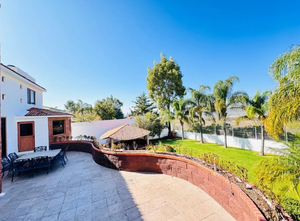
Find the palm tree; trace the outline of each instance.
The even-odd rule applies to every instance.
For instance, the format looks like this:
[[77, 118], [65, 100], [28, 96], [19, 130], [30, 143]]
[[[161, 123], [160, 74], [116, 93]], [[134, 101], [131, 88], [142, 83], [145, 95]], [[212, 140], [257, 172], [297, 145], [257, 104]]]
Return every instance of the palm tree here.
[[193, 121], [194, 117], [198, 118], [199, 123], [200, 127], [200, 142], [203, 143], [203, 136], [202, 125], [206, 123], [205, 122], [202, 116], [203, 113], [210, 114], [210, 111], [208, 110], [210, 106], [210, 101], [209, 96], [204, 92], [209, 89], [210, 91], [210, 87], [208, 86], [200, 85], [198, 90], [193, 89], [189, 88], [190, 92], [191, 90], [192, 103], [192, 107], [190, 108], [190, 112], [191, 118]]
[[[287, 146], [287, 148], [278, 150], [278, 155], [269, 159], [265, 159], [260, 162], [255, 173], [255, 177], [258, 179], [258, 183], [260, 183], [266, 186], [276, 187], [277, 190], [282, 191], [281, 195], [283, 195], [288, 191], [296, 192], [299, 198], [300, 197], [299, 193], [300, 183], [300, 138], [297, 134], [296, 141], [289, 143], [285, 143]], [[279, 184], [281, 188], [278, 188]]]
[[239, 78], [235, 76], [232, 76], [225, 80], [226, 81], [219, 80], [214, 86], [213, 92], [216, 100], [215, 101], [215, 108], [219, 118], [219, 120], [223, 120], [224, 138], [224, 147], [227, 148], [227, 142], [226, 123], [227, 113], [228, 109], [238, 108], [242, 108], [240, 104], [244, 103], [244, 97], [246, 93], [242, 91], [232, 92], [233, 88], [233, 84], [237, 81], [239, 81]]
[[91, 112], [92, 110], [92, 105], [85, 103], [81, 100], [79, 99], [76, 105], [77, 105], [78, 110], [77, 112], [82, 115], [84, 115], [85, 112]]
[[81, 100], [79, 99], [77, 103], [75, 103], [74, 110], [73, 115], [74, 113], [75, 118], [74, 121], [78, 121], [81, 122], [95, 120], [96, 118], [95, 114], [93, 117], [93, 110], [92, 105], [85, 103]]
[[64, 106], [65, 106], [66, 110], [70, 113], [74, 114], [74, 113], [78, 112], [78, 107], [76, 103], [72, 100], [68, 100]]
[[246, 116], [242, 116], [236, 119], [236, 124], [239, 125], [239, 122], [243, 120], [250, 120], [255, 118], [259, 120], [261, 125], [262, 142], [261, 146], [260, 155], [264, 156], [264, 139], [265, 141], [264, 132], [266, 115], [268, 110], [268, 99], [272, 92], [270, 91], [266, 91], [261, 94], [260, 95], [258, 90], [252, 99], [248, 98], [250, 97], [246, 97], [245, 96], [247, 105], [246, 110]]
[[182, 136], [182, 141], [184, 138], [184, 123], [187, 122], [188, 124], [189, 120], [189, 112], [192, 102], [191, 104], [191, 100], [187, 99], [180, 98], [182, 99], [176, 100], [174, 101], [172, 105], [174, 110], [174, 118], [179, 120], [181, 126]]
[[209, 94], [207, 95], [208, 99], [208, 102], [206, 108], [206, 112], [203, 112], [210, 117], [210, 119], [213, 123], [214, 125], [216, 122], [215, 118], [213, 114], [215, 112], [216, 112], [214, 104], [215, 104], [215, 98], [213, 94]]
[[298, 45], [287, 51], [273, 62], [269, 69], [270, 75], [278, 82], [278, 86], [270, 98], [269, 103], [269, 115], [266, 122], [266, 129], [269, 134], [270, 135], [278, 139], [280, 134], [283, 132], [283, 128], [290, 122], [294, 120], [298, 120], [300, 117], [300, 46]]

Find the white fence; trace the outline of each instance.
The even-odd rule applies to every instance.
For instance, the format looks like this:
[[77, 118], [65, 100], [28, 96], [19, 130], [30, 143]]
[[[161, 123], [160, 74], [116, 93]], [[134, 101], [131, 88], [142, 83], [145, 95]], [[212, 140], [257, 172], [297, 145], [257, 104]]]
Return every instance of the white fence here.
[[[120, 126], [125, 125], [123, 124], [135, 125], [135, 117], [130, 118], [132, 119], [126, 119], [106, 120], [98, 121], [86, 122], [82, 122], [72, 123], [72, 136], [74, 137], [82, 135], [93, 136], [94, 136], [98, 139], [100, 144], [103, 144], [107, 141], [99, 138], [102, 135], [109, 130], [113, 129]], [[168, 135], [168, 128], [164, 128], [161, 134], [161, 138]], [[153, 137], [149, 137], [151, 141], [151, 139], [156, 139], [159, 137], [157, 136]]]
[[[227, 145], [233, 147], [249, 150], [256, 151], [260, 151], [261, 147], [261, 139], [249, 138], [238, 138], [240, 137], [227, 136]], [[272, 140], [265, 140], [265, 152], [268, 153], [274, 153], [274, 149], [273, 151], [272, 148], [277, 149], [286, 148], [286, 145]], [[204, 142], [213, 143], [224, 145], [224, 135], [219, 135], [203, 134], [203, 136]], [[195, 140], [199, 140], [200, 142], [200, 133], [188, 132], [184, 132], [184, 138]], [[176, 131], [176, 135], [182, 137], [182, 135], [181, 131], [177, 130]]]
[[84, 122], [72, 123], [72, 136], [75, 137], [81, 135], [94, 136], [98, 139], [100, 144], [102, 144], [106, 142], [106, 140], [99, 139], [101, 138], [99, 137], [109, 130], [116, 128], [125, 124], [134, 125], [135, 123], [135, 119], [134, 117], [130, 119], [106, 120], [98, 121], [87, 122]]
[[[135, 119], [134, 117], [130, 119], [109, 120], [86, 122], [72, 123], [72, 136], [75, 137], [81, 135], [94, 136], [98, 138], [100, 145], [107, 141], [100, 139], [100, 136], [109, 130], [116, 128], [125, 124], [134, 125], [135, 123]], [[255, 151], [260, 151], [261, 145], [261, 139], [249, 138], [242, 138], [230, 136], [227, 136], [227, 142], [228, 146]], [[224, 135], [203, 134], [204, 141], [210, 143], [214, 143], [224, 145]], [[265, 140], [265, 153], [274, 153], [273, 148], [285, 148], [286, 146], [282, 143], [277, 142], [272, 140]], [[188, 132], [184, 132], [184, 137], [188, 139], [196, 140], [200, 140], [200, 133]], [[168, 130], [166, 127], [162, 132], [160, 137], [168, 136]], [[177, 134], [176, 135], [181, 137], [181, 131], [177, 130]], [[157, 136], [153, 137], [150, 137], [150, 139], [155, 139], [159, 137]]]

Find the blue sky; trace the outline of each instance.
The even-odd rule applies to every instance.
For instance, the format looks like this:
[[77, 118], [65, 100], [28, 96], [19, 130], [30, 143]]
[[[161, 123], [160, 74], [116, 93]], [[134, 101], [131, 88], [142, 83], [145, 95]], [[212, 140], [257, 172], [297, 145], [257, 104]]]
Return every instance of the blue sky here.
[[146, 86], [147, 67], [152, 67], [154, 60], [159, 61], [161, 51], [168, 57], [172, 56], [179, 65], [184, 76], [182, 81], [186, 87], [197, 88], [200, 84], [212, 87], [216, 81], [235, 75], [240, 78], [240, 83], [235, 84], [234, 90], [245, 90], [251, 97], [258, 88], [262, 91], [275, 89], [276, 83], [268, 76], [268, 68], [274, 59], [294, 44], [300, 44], [300, 1], [217, 1], [213, 0], [209, 1], [121, 0], [53, 0], [49, 1], [33, 0], [2, 0], [0, 9], [1, 51], [2, 63], [16, 65], [34, 77], [39, 84], [48, 90], [44, 95], [44, 105], [62, 108], [67, 101], [80, 99], [93, 105], [95, 101], [113, 95], [124, 103], [123, 112], [128, 113], [134, 99], [143, 92], [148, 92]]

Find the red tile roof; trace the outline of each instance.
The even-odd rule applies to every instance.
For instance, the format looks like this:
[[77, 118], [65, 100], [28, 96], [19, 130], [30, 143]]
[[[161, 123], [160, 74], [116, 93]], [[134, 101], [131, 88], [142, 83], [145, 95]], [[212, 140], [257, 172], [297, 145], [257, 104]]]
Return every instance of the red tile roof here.
[[1, 63], [2, 66], [6, 68], [20, 76], [33, 84], [37, 86], [43, 90], [45, 91], [47, 90], [43, 87], [39, 85], [33, 81], [27, 78], [21, 74], [12, 69], [8, 66], [5, 65]]
[[137, 139], [141, 137], [145, 136], [151, 133], [151, 131], [136, 127], [136, 126], [126, 124], [108, 131], [101, 136], [100, 139], [113, 138], [113, 139], [122, 140], [132, 140]]
[[24, 115], [27, 116], [56, 116], [69, 115], [70, 117], [73, 116], [72, 114], [56, 111], [46, 109], [38, 108], [30, 108], [29, 110], [28, 108], [28, 113]]

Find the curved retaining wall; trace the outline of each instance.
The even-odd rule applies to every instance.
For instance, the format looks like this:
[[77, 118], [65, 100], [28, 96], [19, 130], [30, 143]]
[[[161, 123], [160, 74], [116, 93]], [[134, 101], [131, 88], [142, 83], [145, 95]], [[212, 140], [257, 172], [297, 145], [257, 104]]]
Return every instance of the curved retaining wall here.
[[205, 167], [187, 159], [174, 156], [148, 153], [131, 153], [107, 151], [96, 149], [91, 143], [87, 142], [69, 141], [71, 142], [61, 142], [63, 148], [69, 144], [69, 151], [79, 151], [91, 153], [95, 162], [105, 167], [127, 171], [144, 171], [162, 173], [184, 179], [197, 186], [206, 192], [213, 198], [227, 211], [237, 220], [244, 221], [266, 221], [264, 217], [249, 197], [237, 186], [221, 175]]

